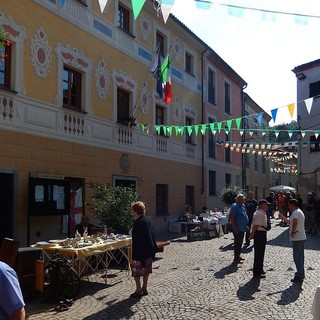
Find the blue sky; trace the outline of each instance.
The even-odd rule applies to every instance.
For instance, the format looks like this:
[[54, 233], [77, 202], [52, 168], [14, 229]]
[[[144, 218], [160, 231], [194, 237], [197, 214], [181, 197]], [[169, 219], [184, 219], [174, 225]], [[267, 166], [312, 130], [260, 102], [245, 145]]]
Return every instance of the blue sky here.
[[[319, 39], [320, 23], [320, 18], [305, 18], [292, 15], [266, 13], [260, 10], [256, 11], [247, 9], [242, 10], [220, 5], [224, 4], [255, 8], [259, 9], [320, 16], [320, 0], [223, 0], [219, 1], [211, 0], [212, 4], [210, 10], [197, 10], [195, 0], [176, 0], [171, 12], [204, 41], [226, 61], [248, 84], [246, 91], [254, 101], [270, 114], [270, 110], [278, 108], [277, 123], [287, 122], [291, 119], [286, 105], [296, 102], [296, 79], [292, 69], [297, 66], [320, 58], [320, 43]], [[300, 19], [299, 23], [294, 19]]]

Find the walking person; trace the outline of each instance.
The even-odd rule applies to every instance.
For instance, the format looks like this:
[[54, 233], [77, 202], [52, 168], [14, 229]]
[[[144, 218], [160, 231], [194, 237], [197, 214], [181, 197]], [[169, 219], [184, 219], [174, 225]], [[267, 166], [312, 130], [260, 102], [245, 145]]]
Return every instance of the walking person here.
[[293, 252], [293, 257], [295, 265], [297, 270], [294, 278], [290, 281], [295, 282], [302, 282], [305, 277], [304, 260], [304, 247], [306, 238], [305, 227], [305, 218], [304, 214], [300, 208], [299, 210], [299, 202], [295, 199], [290, 199], [289, 202], [289, 209], [291, 214], [289, 219], [283, 216], [283, 214], [281, 218], [285, 220], [286, 222], [290, 224], [289, 228], [290, 234], [290, 241], [292, 242]]
[[18, 320], [24, 320], [26, 316], [25, 313], [25, 304], [16, 272], [9, 266], [5, 263], [0, 261], [0, 319], [5, 320], [13, 319]]
[[253, 216], [250, 238], [254, 240], [254, 254], [253, 277], [256, 278], [266, 278], [266, 273], [263, 268], [264, 262], [265, 251], [267, 239], [267, 212], [271, 204], [267, 200], [263, 199], [258, 202], [258, 207]]
[[245, 244], [247, 247], [250, 246], [250, 233], [253, 215], [256, 210], [257, 210], [258, 202], [254, 197], [254, 193], [251, 191], [248, 192], [248, 197], [245, 201], [244, 204], [246, 212], [248, 216], [248, 227], [246, 233], [246, 240]]
[[230, 209], [229, 219], [232, 226], [232, 230], [234, 237], [234, 263], [241, 263], [245, 259], [241, 257], [241, 250], [244, 237], [244, 234], [247, 230], [248, 221], [249, 221], [244, 205], [244, 198], [243, 194], [238, 194], [235, 199], [235, 203], [233, 203]]
[[[135, 292], [130, 295], [131, 298], [139, 298], [148, 294], [147, 288], [149, 275], [152, 273], [152, 263], [155, 257], [156, 252], [157, 248], [155, 237], [155, 233], [150, 220], [145, 216], [145, 205], [142, 201], [138, 201], [131, 204], [131, 209], [134, 220], [132, 230], [132, 257], [131, 262], [132, 276], [134, 277], [136, 288]], [[143, 278], [143, 282], [141, 287], [141, 277]]]

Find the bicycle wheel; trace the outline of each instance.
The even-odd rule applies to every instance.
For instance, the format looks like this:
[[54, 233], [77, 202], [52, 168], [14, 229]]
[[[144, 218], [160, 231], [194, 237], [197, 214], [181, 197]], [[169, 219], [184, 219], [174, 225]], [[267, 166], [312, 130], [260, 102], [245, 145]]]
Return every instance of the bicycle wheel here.
[[77, 272], [71, 267], [67, 265], [61, 265], [60, 267], [59, 265], [58, 282], [58, 290], [57, 294], [60, 298], [61, 299], [71, 299], [77, 296], [80, 291], [81, 286], [80, 282], [80, 278]]

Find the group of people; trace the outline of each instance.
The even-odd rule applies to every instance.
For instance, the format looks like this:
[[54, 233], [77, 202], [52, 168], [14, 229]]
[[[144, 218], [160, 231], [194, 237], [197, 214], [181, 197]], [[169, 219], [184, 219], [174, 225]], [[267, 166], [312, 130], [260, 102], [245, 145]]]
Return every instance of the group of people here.
[[[270, 215], [270, 210], [273, 211], [271, 202], [266, 199], [262, 199], [259, 201], [255, 200], [253, 192], [249, 192], [246, 201], [243, 194], [237, 194], [235, 202], [231, 207], [229, 217], [234, 237], [234, 263], [243, 263], [244, 258], [241, 257], [241, 251], [244, 238], [246, 234], [246, 245], [250, 245], [250, 240], [253, 239], [254, 243], [254, 253], [253, 278], [265, 278], [266, 274], [264, 267], [264, 261], [267, 239], [267, 231], [271, 228]], [[302, 282], [305, 276], [304, 263], [304, 244], [306, 239], [305, 224], [305, 216], [303, 212], [299, 207], [299, 203], [297, 199], [291, 198], [288, 202], [289, 217], [279, 212], [279, 218], [289, 225], [290, 238], [293, 248], [293, 258], [297, 270], [294, 277], [291, 282]]]

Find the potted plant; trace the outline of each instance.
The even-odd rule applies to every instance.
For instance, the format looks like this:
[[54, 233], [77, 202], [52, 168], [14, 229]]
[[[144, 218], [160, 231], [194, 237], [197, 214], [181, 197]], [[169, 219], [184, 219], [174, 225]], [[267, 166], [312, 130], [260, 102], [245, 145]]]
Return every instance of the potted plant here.
[[238, 186], [230, 186], [221, 190], [220, 194], [220, 198], [227, 206], [231, 206], [235, 201], [236, 196], [239, 194], [244, 194], [244, 193], [243, 189]]
[[123, 233], [127, 234], [132, 225], [131, 203], [138, 199], [138, 193], [131, 188], [119, 186], [115, 187], [108, 184], [101, 184], [94, 182], [89, 183], [89, 188], [93, 189], [94, 193], [92, 197], [91, 202], [86, 204], [88, 208], [94, 215], [98, 219], [100, 224], [104, 226], [112, 227], [116, 233]]

